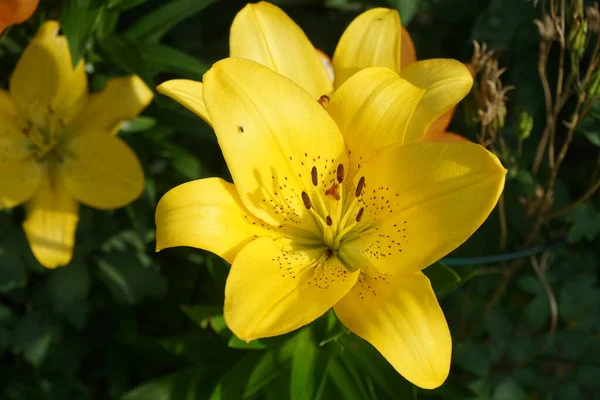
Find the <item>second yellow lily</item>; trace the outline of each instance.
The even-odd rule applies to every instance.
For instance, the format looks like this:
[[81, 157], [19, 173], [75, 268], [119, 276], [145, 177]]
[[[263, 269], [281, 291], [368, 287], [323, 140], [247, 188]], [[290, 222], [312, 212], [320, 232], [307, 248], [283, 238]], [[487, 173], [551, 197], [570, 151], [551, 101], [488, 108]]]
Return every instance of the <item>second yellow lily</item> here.
[[[442, 115], [439, 121], [431, 122], [431, 131], [423, 140], [448, 141], [464, 139], [458, 135], [445, 135], [445, 129], [452, 117], [452, 108], [466, 93], [455, 88], [464, 86], [464, 82], [456, 82], [457, 70], [436, 71], [436, 80], [418, 80], [414, 78], [426, 76], [435, 59], [417, 62], [414, 46], [408, 32], [401, 25], [398, 11], [385, 8], [374, 8], [361, 14], [351, 22], [341, 37], [334, 54], [332, 65], [328, 65], [322, 54], [315, 49], [303, 31], [286, 13], [276, 6], [267, 2], [246, 5], [236, 16], [231, 26], [230, 41], [230, 57], [249, 59], [259, 63], [287, 77], [310, 93], [316, 100], [324, 95], [331, 96], [334, 90], [355, 73], [367, 67], [380, 66], [389, 68], [414, 85], [425, 90], [423, 104], [436, 109], [431, 111]], [[210, 121], [202, 95], [202, 83], [183, 79], [167, 81], [158, 87], [158, 91], [174, 99], [209, 123]], [[446, 92], [449, 102], [444, 103], [432, 102], [440, 92]], [[333, 74], [328, 73], [328, 69], [333, 69]]]

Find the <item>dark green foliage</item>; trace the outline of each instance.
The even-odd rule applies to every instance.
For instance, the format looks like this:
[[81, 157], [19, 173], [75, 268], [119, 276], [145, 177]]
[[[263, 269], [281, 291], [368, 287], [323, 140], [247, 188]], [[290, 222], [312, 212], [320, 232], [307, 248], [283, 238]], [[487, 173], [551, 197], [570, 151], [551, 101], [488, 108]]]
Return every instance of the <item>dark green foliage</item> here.
[[[144, 195], [126, 208], [109, 213], [82, 207], [74, 260], [67, 267], [45, 271], [32, 256], [20, 226], [24, 210], [0, 211], [0, 399], [88, 399], [158, 400], [235, 399], [478, 399], [508, 400], [535, 399], [592, 399], [600, 393], [600, 289], [599, 285], [600, 201], [594, 194], [543, 227], [540, 242], [562, 244], [550, 252], [545, 278], [555, 297], [555, 304], [527, 258], [522, 258], [504, 290], [494, 295], [504, 277], [503, 263], [449, 267], [439, 262], [425, 270], [443, 306], [453, 337], [453, 363], [449, 380], [434, 391], [419, 390], [402, 378], [371, 345], [345, 330], [331, 310], [313, 324], [284, 336], [246, 343], [233, 336], [222, 319], [223, 290], [229, 266], [213, 254], [183, 247], [155, 253], [154, 210], [164, 192], [186, 181], [211, 176], [230, 178], [211, 127], [171, 100], [157, 94], [156, 100], [139, 119], [124, 125], [121, 135], [138, 154], [147, 177]], [[415, 43], [419, 58], [450, 57], [468, 62], [473, 51], [472, 41], [485, 42], [497, 52], [505, 84], [517, 87], [508, 96], [508, 112], [503, 134], [512, 151], [502, 160], [509, 170], [505, 192], [507, 239], [504, 251], [521, 250], [533, 222], [523, 205], [524, 198], [533, 198], [542, 180], [529, 171], [545, 121], [544, 97], [536, 68], [540, 35], [533, 22], [541, 12], [528, 0], [278, 0], [279, 4], [304, 28], [314, 45], [331, 55], [345, 26], [366, 7], [383, 6], [399, 8]], [[235, 0], [44, 0], [31, 21], [13, 28], [0, 39], [0, 83], [5, 88], [18, 56], [43, 19], [60, 19], [75, 63], [84, 58], [93, 65], [89, 88], [99, 91], [110, 76], [136, 72], [151, 88], [170, 78], [200, 79], [212, 63], [228, 55], [228, 26], [244, 2]], [[600, 105], [598, 101], [579, 126], [556, 186], [554, 210], [560, 210], [584, 194], [597, 167], [600, 142]], [[452, 255], [460, 258], [499, 254], [499, 216], [496, 209], [481, 229]], [[464, 100], [450, 128], [476, 141], [477, 129], [472, 120], [473, 98]], [[535, 121], [517, 157], [519, 118], [524, 111]], [[564, 123], [573, 107], [569, 102], [558, 124], [557, 143], [562, 143], [566, 130]], [[549, 72], [553, 85], [557, 68], [557, 54], [550, 53]], [[543, 163], [542, 176], [548, 176]]]

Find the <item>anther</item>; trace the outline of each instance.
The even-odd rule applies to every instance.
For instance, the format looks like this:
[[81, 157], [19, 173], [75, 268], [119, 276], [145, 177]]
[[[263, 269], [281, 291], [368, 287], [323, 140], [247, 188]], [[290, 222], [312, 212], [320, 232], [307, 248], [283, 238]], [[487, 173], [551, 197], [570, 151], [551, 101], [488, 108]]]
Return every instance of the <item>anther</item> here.
[[360, 178], [357, 186], [355, 195], [358, 197], [362, 194], [363, 189], [365, 185], [365, 178], [364, 176]]
[[316, 186], [318, 185], [318, 174], [317, 170], [315, 166], [313, 166], [311, 170], [311, 176], [313, 185]]
[[337, 179], [338, 183], [342, 184], [344, 177], [344, 168], [343, 164], [339, 164], [337, 168]]
[[364, 211], [364, 207], [362, 207], [358, 212], [357, 216], [356, 217], [356, 222], [360, 222], [360, 221], [362, 218]]
[[332, 218], [328, 215], [326, 218], [326, 222], [328, 226], [332, 226]]
[[330, 99], [327, 95], [323, 95], [317, 100], [320, 105], [324, 108], [325, 108], [328, 106]]
[[307, 193], [303, 191], [301, 195], [302, 197], [303, 202], [306, 208], [309, 209], [311, 208], [311, 202], [309, 197]]

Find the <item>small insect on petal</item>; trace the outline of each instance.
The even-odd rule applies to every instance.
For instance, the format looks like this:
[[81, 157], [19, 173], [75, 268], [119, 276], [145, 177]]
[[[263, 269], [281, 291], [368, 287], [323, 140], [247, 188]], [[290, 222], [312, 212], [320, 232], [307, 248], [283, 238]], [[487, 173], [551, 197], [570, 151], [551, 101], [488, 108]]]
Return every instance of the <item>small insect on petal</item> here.
[[332, 218], [328, 215], [326, 218], [326, 222], [328, 226], [332, 226]]
[[327, 95], [323, 95], [317, 100], [320, 105], [324, 108], [325, 108], [328, 106], [330, 99]]
[[302, 197], [303, 202], [306, 208], [309, 209], [311, 208], [311, 202], [309, 197], [307, 193], [303, 191], [301, 195]]

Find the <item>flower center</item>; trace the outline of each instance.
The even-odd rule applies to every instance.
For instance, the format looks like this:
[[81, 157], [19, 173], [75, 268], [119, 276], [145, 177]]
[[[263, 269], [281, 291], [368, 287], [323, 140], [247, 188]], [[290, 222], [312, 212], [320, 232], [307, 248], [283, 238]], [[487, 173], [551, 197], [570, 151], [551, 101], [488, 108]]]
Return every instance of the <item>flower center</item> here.
[[365, 187], [365, 178], [361, 176], [354, 191], [345, 179], [345, 171], [343, 163], [337, 167], [335, 180], [327, 182], [321, 181], [316, 167], [312, 166], [311, 175], [313, 190], [309, 193], [304, 190], [301, 194], [303, 204], [313, 217], [320, 229], [323, 244], [332, 252], [336, 252], [344, 240], [353, 239], [367, 227], [362, 219], [364, 212], [364, 202], [361, 197]]
[[52, 161], [57, 162], [62, 162], [66, 153], [64, 144], [65, 134], [64, 136], [65, 128], [63, 121], [59, 118], [48, 117], [44, 124], [36, 124], [30, 121], [27, 123], [27, 127], [21, 131], [31, 141], [31, 150], [35, 158], [40, 162]]

